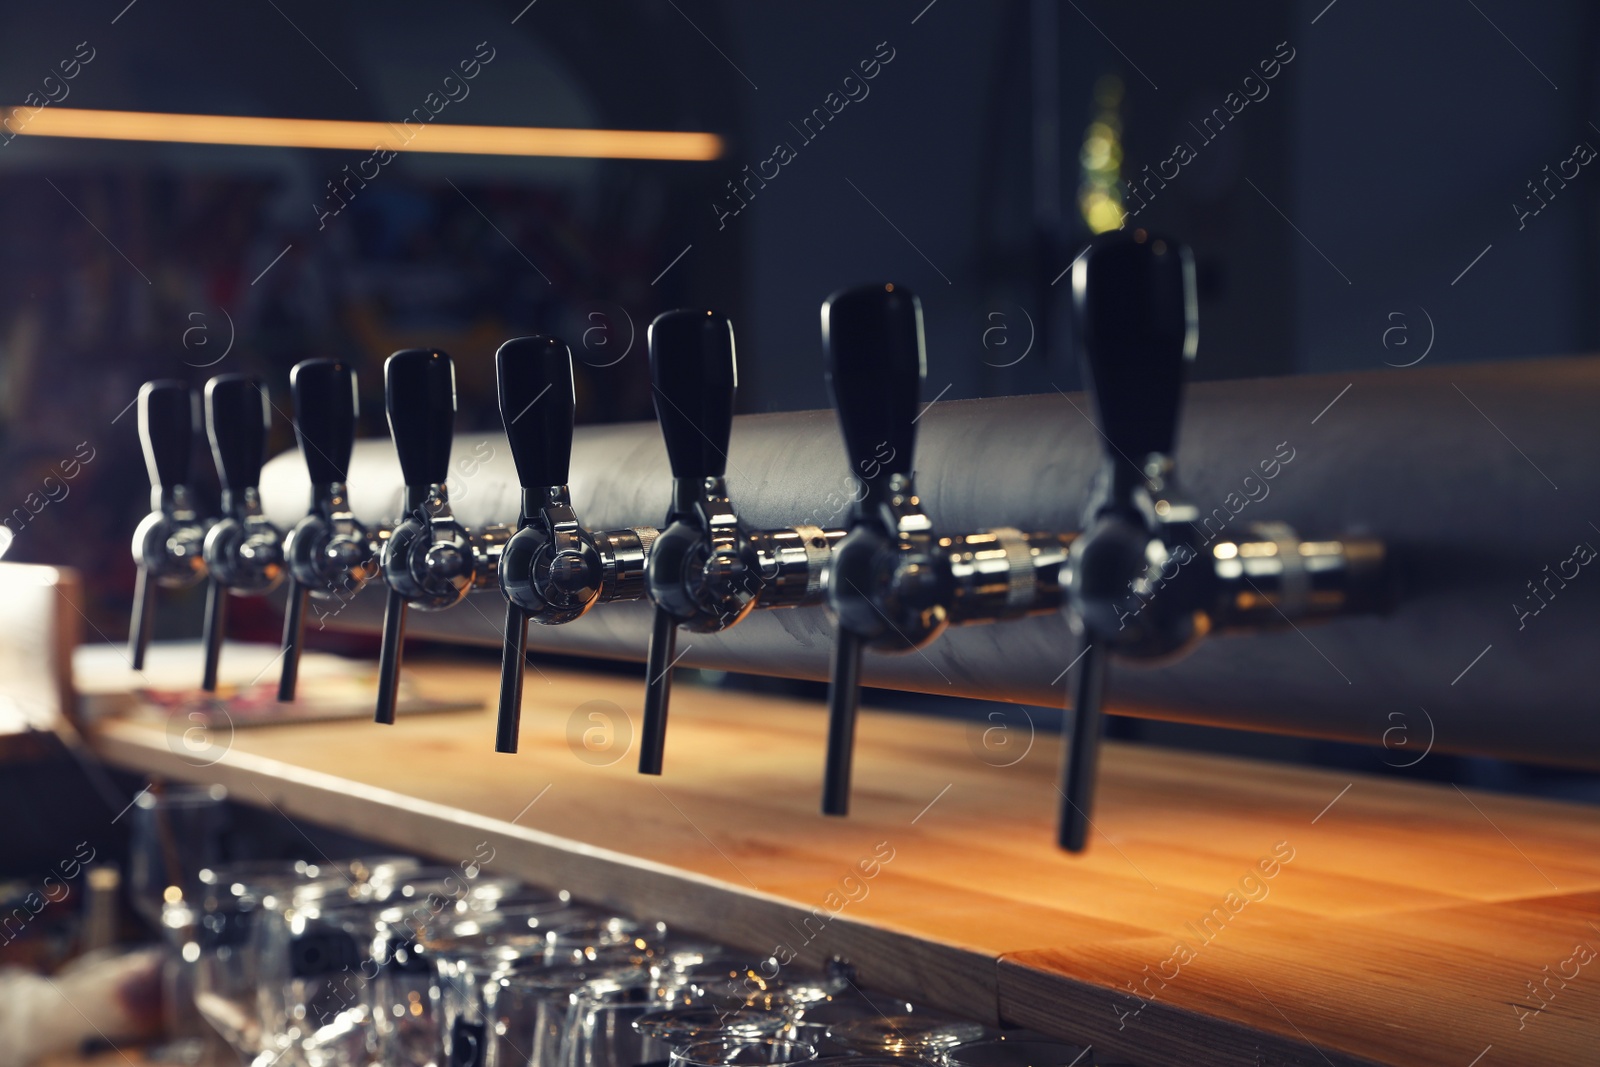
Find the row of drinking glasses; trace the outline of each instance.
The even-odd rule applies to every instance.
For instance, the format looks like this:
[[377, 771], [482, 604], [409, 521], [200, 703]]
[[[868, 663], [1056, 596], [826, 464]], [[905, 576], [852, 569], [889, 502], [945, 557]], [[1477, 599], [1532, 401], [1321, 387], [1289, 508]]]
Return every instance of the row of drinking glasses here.
[[484, 876], [474, 865], [439, 869], [402, 856], [331, 864], [249, 864], [203, 871], [201, 899], [175, 919], [189, 932], [182, 956], [195, 966], [196, 1005], [204, 1018], [254, 1067], [739, 1067], [812, 1061], [859, 1067], [978, 1067], [1088, 1067], [1091, 1060], [1073, 1045], [987, 1032], [982, 1026], [928, 1013], [910, 1003], [866, 996], [841, 974], [825, 974], [744, 956], [718, 945], [669, 934], [664, 924], [636, 921], [507, 879]]

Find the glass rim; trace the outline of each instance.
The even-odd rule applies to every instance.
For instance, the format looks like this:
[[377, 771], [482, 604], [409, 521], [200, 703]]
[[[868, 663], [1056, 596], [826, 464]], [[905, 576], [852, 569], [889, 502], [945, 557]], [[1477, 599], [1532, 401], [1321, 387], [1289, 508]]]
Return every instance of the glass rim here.
[[[641, 921], [623, 915], [592, 912], [574, 915], [572, 922], [552, 924], [545, 935], [552, 948], [584, 947], [594, 941], [602, 945], [614, 943], [630, 943], [636, 940], [648, 941], [651, 933], [664, 936], [664, 924]], [[607, 941], [606, 934], [619, 940]]]
[[690, 1006], [652, 1011], [633, 1021], [632, 1028], [637, 1033], [663, 1042], [685, 1044], [729, 1038], [747, 1039], [751, 1036], [798, 1042], [797, 1038], [777, 1036], [792, 1022], [785, 1014], [759, 1008], [741, 1007], [725, 1012], [712, 1007]]
[[[944, 1050], [945, 1062], [952, 1067], [1068, 1067], [1084, 1055], [1084, 1046], [1061, 1040], [1042, 1036], [1013, 1038], [1002, 1036], [994, 1036], [960, 1043]], [[984, 1055], [974, 1058], [962, 1058], [981, 1051]]]
[[448, 901], [453, 905], [471, 900], [478, 881], [456, 870], [435, 871], [430, 868], [419, 868], [394, 878], [382, 878], [373, 884], [383, 895], [384, 903], [399, 905], [424, 902], [431, 898]]
[[660, 965], [664, 974], [672, 972], [676, 969], [692, 967], [711, 960], [723, 958], [732, 954], [728, 947], [717, 942], [697, 939], [687, 936], [670, 937], [663, 945]]
[[649, 982], [649, 974], [640, 969], [627, 967], [598, 968], [591, 972], [576, 968], [530, 966], [526, 969], [507, 968], [491, 975], [490, 979], [504, 988], [514, 988], [520, 991], [557, 993], [577, 991], [591, 983], [615, 983], [618, 988], [644, 985]]
[[726, 1037], [692, 1042], [672, 1049], [670, 1063], [687, 1067], [725, 1067], [728, 1057], [714, 1058], [713, 1053], [733, 1053], [743, 1049], [764, 1049], [802, 1052], [798, 1056], [757, 1060], [756, 1063], [789, 1063], [814, 1061], [817, 1057], [815, 1046], [806, 1042], [780, 1038], [767, 1038], [751, 1040], [734, 1037]]
[[920, 1016], [912, 1015], [868, 1017], [840, 1023], [831, 1028], [831, 1036], [839, 1044], [856, 1051], [875, 1054], [894, 1055], [901, 1051], [916, 1053], [932, 1051], [945, 1052], [964, 1044], [976, 1044], [989, 1037], [989, 1032], [982, 1024], [934, 1015]]
[[417, 857], [402, 853], [383, 854], [371, 853], [337, 859], [331, 863], [361, 882], [402, 880], [413, 871], [421, 869], [422, 861]]
[[737, 955], [705, 959], [689, 965], [667, 966], [660, 967], [662, 984], [680, 988], [690, 988], [710, 997], [753, 999], [762, 997], [777, 998], [799, 1005], [816, 1003], [837, 996], [847, 985], [843, 977], [808, 969], [781, 969], [769, 978], [760, 968], [767, 960], [740, 959]]
[[220, 806], [226, 802], [229, 795], [226, 787], [216, 783], [208, 786], [173, 783], [168, 785], [159, 793], [152, 791], [147, 787], [134, 798], [134, 806], [147, 811], [159, 808], [173, 808], [192, 807], [199, 808]]
[[385, 924], [409, 929], [411, 938], [438, 957], [486, 957], [502, 954], [505, 949], [516, 949], [519, 955], [548, 957], [550, 932], [559, 927], [568, 909], [559, 905], [549, 909], [534, 905], [519, 905], [500, 911], [439, 914], [425, 921], [410, 922], [416, 915], [392, 901], [385, 903], [378, 916]]
[[249, 888], [276, 889], [286, 885], [309, 884], [343, 877], [333, 866], [297, 859], [265, 859], [236, 861], [202, 867], [197, 876], [204, 885], [244, 884]]
[[700, 968], [721, 968], [731, 972], [735, 967], [742, 971], [757, 971], [765, 963], [778, 961], [778, 957], [767, 955], [763, 957], [743, 957], [737, 952], [723, 952], [716, 955], [701, 955], [700, 959], [683, 964], [683, 974], [695, 974], [699, 977], [715, 977], [710, 974], [703, 974]]
[[647, 1011], [655, 1010], [660, 1002], [655, 998], [655, 986], [647, 980], [639, 983], [602, 977], [584, 982], [573, 989], [568, 998], [574, 1011], [580, 1013], [618, 1012], [622, 1010], [643, 1008]]
[[473, 887], [470, 896], [477, 901], [496, 901], [510, 898], [516, 907], [544, 903], [551, 908], [577, 906], [568, 890], [552, 890], [507, 876], [480, 876], [473, 880]]

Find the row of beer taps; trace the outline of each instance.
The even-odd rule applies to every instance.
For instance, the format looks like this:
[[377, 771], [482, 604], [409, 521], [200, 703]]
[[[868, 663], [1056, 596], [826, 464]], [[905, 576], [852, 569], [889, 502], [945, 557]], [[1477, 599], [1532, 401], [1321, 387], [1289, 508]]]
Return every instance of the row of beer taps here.
[[387, 585], [376, 707], [377, 722], [393, 723], [407, 611], [449, 609], [475, 589], [498, 585], [507, 602], [496, 750], [516, 752], [528, 624], [566, 625], [602, 603], [648, 598], [655, 607], [648, 648], [639, 770], [661, 774], [677, 631], [721, 632], [759, 610], [826, 604], [836, 621], [822, 811], [847, 814], [863, 651], [907, 652], [933, 643], [947, 627], [1066, 611], [1077, 641], [1073, 709], [1060, 780], [1059, 844], [1078, 852], [1087, 841], [1108, 656], [1147, 661], [1178, 654], [1208, 633], [1381, 608], [1383, 545], [1366, 539], [1302, 541], [1280, 524], [1202, 545], [1193, 508], [1175, 492], [1173, 459], [1185, 370], [1195, 351], [1197, 318], [1189, 250], [1139, 229], [1096, 237], [1072, 266], [1073, 306], [1084, 370], [1103, 445], [1102, 465], [1077, 532], [1040, 532], [1001, 527], [970, 533], [938, 531], [915, 492], [914, 453], [925, 366], [922, 312], [917, 296], [893, 283], [846, 289], [827, 298], [821, 313], [825, 372], [857, 488], [843, 528], [754, 529], [738, 516], [725, 481], [736, 385], [735, 338], [730, 320], [711, 310], [677, 310], [658, 316], [647, 334], [654, 400], [673, 478], [662, 527], [596, 531], [583, 525], [567, 488], [575, 409], [571, 354], [565, 343], [546, 335], [509, 340], [496, 353], [499, 406], [522, 492], [517, 525], [466, 529], [452, 514], [447, 487], [455, 405], [454, 363], [443, 351], [415, 349], [393, 353], [383, 368], [387, 417], [405, 483], [403, 509], [394, 525], [368, 529], [351, 512], [346, 486], [357, 417], [356, 371], [339, 360], [308, 359], [290, 373], [295, 429], [313, 486], [309, 514], [285, 533], [265, 519], [258, 486], [272, 409], [262, 383], [242, 375], [220, 374], [204, 390], [204, 424], [222, 488], [220, 519], [202, 520], [188, 482], [196, 403], [184, 382], [151, 381], [139, 393], [139, 428], [153, 487], [152, 509], [133, 538], [139, 572], [131, 630], [131, 659], [142, 670], [156, 587], [207, 581], [203, 690], [216, 691], [228, 595], [260, 596], [289, 579], [279, 700], [294, 700], [308, 598], [347, 599], [375, 577]]

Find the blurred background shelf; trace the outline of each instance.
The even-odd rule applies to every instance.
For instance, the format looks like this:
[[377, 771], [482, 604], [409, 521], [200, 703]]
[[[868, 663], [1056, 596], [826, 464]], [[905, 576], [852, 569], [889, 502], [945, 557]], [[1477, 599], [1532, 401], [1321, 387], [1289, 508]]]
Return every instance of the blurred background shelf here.
[[[96, 727], [95, 746], [115, 766], [175, 780], [224, 784], [240, 802], [455, 863], [493, 849], [486, 867], [813, 966], [837, 955], [855, 966], [858, 982], [992, 1023], [1023, 1025], [1152, 1063], [1440, 1063], [1581, 1063], [1600, 1043], [1600, 985], [1586, 969], [1600, 946], [1600, 824], [1588, 808], [1354, 775], [1111, 743], [1104, 761], [1096, 833], [1086, 856], [1059, 853], [1052, 840], [1057, 735], [1014, 724], [1002, 740], [975, 724], [869, 711], [860, 722], [854, 814], [838, 821], [817, 814], [825, 718], [811, 703], [681, 685], [662, 778], [634, 773], [639, 684], [630, 678], [544, 669], [528, 676], [520, 754], [494, 754], [492, 711], [412, 716], [391, 728], [353, 721], [186, 733], [191, 725], [108, 720]], [[485, 664], [420, 664], [414, 677], [424, 695], [493, 706], [498, 674]]]

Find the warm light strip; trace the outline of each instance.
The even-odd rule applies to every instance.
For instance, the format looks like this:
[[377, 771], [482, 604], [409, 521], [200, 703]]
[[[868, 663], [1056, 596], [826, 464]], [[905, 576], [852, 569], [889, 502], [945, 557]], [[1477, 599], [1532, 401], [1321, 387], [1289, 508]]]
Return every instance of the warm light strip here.
[[462, 154], [700, 161], [718, 159], [723, 153], [723, 139], [711, 133], [458, 125], [450, 124], [405, 125], [392, 123], [72, 109], [49, 106], [38, 109], [24, 107], [0, 109], [0, 139], [13, 134], [71, 138], [328, 149], [415, 151]]

